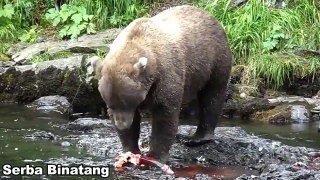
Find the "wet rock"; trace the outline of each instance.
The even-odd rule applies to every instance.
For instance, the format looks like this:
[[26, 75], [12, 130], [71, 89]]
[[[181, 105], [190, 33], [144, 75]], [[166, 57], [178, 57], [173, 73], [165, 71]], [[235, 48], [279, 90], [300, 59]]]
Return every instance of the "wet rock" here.
[[269, 167], [264, 170], [260, 176], [260, 178], [264, 179], [268, 179], [274, 177], [274, 178], [283, 179], [315, 179], [315, 175], [319, 173], [318, 172], [307, 168], [300, 168], [294, 167], [291, 165], [287, 165], [271, 164]]
[[232, 113], [232, 115], [238, 115], [242, 117], [244, 119], [249, 119], [250, 116], [254, 113], [260, 111], [272, 109], [278, 105], [277, 103], [270, 103], [267, 99], [261, 98], [254, 98], [250, 97], [248, 98], [240, 99], [232, 101], [226, 103], [224, 109], [224, 114], [228, 114]]
[[254, 113], [251, 117], [252, 121], [253, 120], [268, 122], [274, 124], [285, 124], [290, 122], [290, 108], [286, 106], [278, 106], [274, 108], [266, 111], [259, 111]]
[[267, 110], [256, 111], [249, 117], [253, 120], [264, 121], [272, 123], [280, 124], [291, 123], [303, 123], [308, 122], [311, 120], [318, 120], [318, 108], [320, 104], [320, 100], [315, 98], [308, 98], [297, 96], [284, 96], [280, 97], [268, 99], [269, 103], [275, 107]]
[[233, 66], [231, 72], [230, 83], [235, 84], [240, 84], [244, 77], [244, 74], [248, 71], [248, 67], [243, 65], [235, 65], [237, 66]]
[[15, 62], [9, 61], [0, 61], [0, 67], [2, 68], [11, 67], [15, 65]]
[[60, 41], [47, 41], [38, 43], [31, 45], [16, 53], [12, 54], [12, 59], [18, 64], [22, 65], [27, 63], [35, 56], [45, 53], [47, 53], [52, 56], [57, 53], [62, 52], [68, 51], [74, 53], [94, 53], [98, 50], [108, 51], [108, 47], [110, 43], [114, 40], [116, 36], [120, 33], [121, 29], [108, 29], [108, 30], [92, 35], [84, 35], [80, 37], [76, 40]]
[[320, 106], [318, 106], [310, 110], [310, 113], [313, 119], [316, 120], [320, 120]]
[[295, 105], [291, 106], [291, 119], [293, 123], [308, 122], [309, 120], [309, 112], [306, 108], [305, 106], [301, 105]]
[[260, 92], [260, 87], [258, 86], [241, 85], [240, 85], [237, 85], [237, 88], [239, 92], [241, 98], [241, 94], [244, 94], [242, 93], [246, 94], [246, 96], [258, 97], [262, 98], [264, 95], [264, 93], [262, 92]]
[[67, 147], [71, 146], [70, 142], [66, 141], [62, 141], [64, 142], [61, 142], [61, 146], [63, 147]]
[[47, 140], [54, 140], [58, 139], [58, 136], [53, 134], [54, 133], [42, 131], [37, 131], [39, 132], [36, 132], [30, 135], [27, 135], [26, 138], [36, 139]]
[[48, 96], [42, 97], [27, 105], [27, 107], [43, 112], [57, 112], [61, 114], [68, 115], [70, 115], [72, 112], [72, 106], [69, 102], [66, 97], [55, 95], [57, 96]]
[[[257, 136], [248, 134], [242, 129], [238, 127], [217, 127], [214, 141], [204, 145], [196, 147], [189, 147], [184, 144], [184, 137], [191, 135], [195, 132], [197, 126], [180, 125], [177, 138], [170, 151], [170, 157], [167, 163], [174, 169], [184, 167], [188, 164], [196, 164], [200, 166], [225, 167], [225, 171], [219, 171], [222, 176], [226, 178], [230, 177], [230, 172], [235, 173], [239, 179], [290, 179], [295, 178], [299, 179], [308, 178], [313, 179], [320, 173], [320, 169], [315, 169], [312, 161], [320, 151], [315, 149], [300, 147], [295, 147], [284, 145], [279, 142], [261, 138]], [[51, 159], [46, 163], [58, 163], [69, 164], [82, 163], [90, 165], [104, 164], [113, 167], [114, 159], [122, 150], [121, 144], [116, 132], [112, 125], [111, 121], [107, 120], [105, 125], [101, 127], [93, 128], [90, 134], [82, 134], [78, 136], [78, 140], [76, 144], [78, 148], [86, 150], [90, 154], [101, 158], [100, 160], [68, 158], [67, 157]], [[112, 174], [111, 178], [118, 179], [157, 179], [161, 178], [170, 179], [216, 179], [209, 175], [207, 175], [213, 172], [198, 173], [192, 178], [185, 176], [176, 177], [165, 175], [158, 168], [142, 169], [132, 167], [126, 167], [124, 172], [119, 173], [112, 170]], [[148, 145], [151, 130], [151, 125], [147, 122], [141, 122], [141, 132], [139, 144]], [[242, 167], [239, 169], [248, 169], [245, 171], [238, 171], [234, 172], [227, 169], [230, 167]], [[300, 164], [304, 166], [298, 167], [295, 166]]]
[[67, 124], [64, 128], [70, 131], [90, 131], [97, 128], [103, 128], [101, 127], [111, 126], [106, 121], [106, 120], [94, 118], [79, 118], [74, 121]]
[[288, 95], [285, 93], [285, 92], [273, 90], [271, 89], [267, 89], [266, 91], [265, 98], [269, 98], [269, 99], [277, 97], [286, 96]]
[[97, 81], [94, 77], [96, 73], [92, 71], [93, 68], [88, 55], [79, 55], [73, 57], [43, 62], [32, 65], [27, 65], [17, 66], [1, 69], [0, 67], [0, 102], [8, 102], [29, 103], [41, 97], [45, 96], [56, 95], [65, 96], [70, 103], [72, 104], [74, 112], [97, 112], [104, 104], [98, 91], [97, 86]]
[[[83, 35], [76, 40], [62, 41], [48, 41], [37, 43], [32, 45], [20, 43], [13, 46], [7, 54], [12, 55], [14, 62], [8, 62], [0, 64], [0, 102], [15, 102], [23, 104], [27, 104], [41, 97], [54, 95], [65, 96], [72, 105], [73, 112], [78, 113], [89, 112], [100, 113], [102, 107], [105, 107], [105, 104], [101, 98], [97, 88], [97, 81], [96, 70], [99, 70], [102, 61], [100, 57], [93, 55], [99, 49], [107, 52], [110, 43], [114, 40], [122, 29], [110, 29], [93, 35]], [[40, 62], [30, 65], [26, 65], [31, 58], [44, 53], [56, 58], [49, 61]], [[67, 58], [59, 58], [58, 54], [63, 52], [70, 52], [71, 56]]]
[[318, 105], [320, 102], [320, 100], [319, 100], [312, 98], [308, 98], [301, 96], [283, 96], [275, 98], [270, 98], [268, 99], [270, 103], [297, 103], [301, 102], [310, 104], [311, 105]]
[[254, 113], [251, 117], [252, 120], [263, 121], [268, 122], [274, 124], [298, 123], [302, 123], [310, 121], [309, 112], [304, 105], [282, 105], [266, 111], [259, 111]]

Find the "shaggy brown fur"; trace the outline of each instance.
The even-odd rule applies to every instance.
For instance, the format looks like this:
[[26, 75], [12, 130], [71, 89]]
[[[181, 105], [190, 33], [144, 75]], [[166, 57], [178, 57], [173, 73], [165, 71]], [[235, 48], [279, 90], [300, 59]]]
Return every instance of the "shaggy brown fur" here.
[[[123, 146], [125, 151], [139, 152], [138, 143], [140, 128], [140, 120], [139, 109], [146, 108], [151, 110], [153, 118], [149, 155], [158, 158], [166, 158], [176, 135], [180, 110], [183, 103], [187, 103], [194, 99], [198, 99], [200, 108], [199, 125], [193, 141], [198, 142], [212, 139], [223, 105], [228, 80], [230, 75], [232, 56], [225, 33], [218, 21], [204, 11], [188, 5], [172, 7], [151, 18], [141, 18], [134, 21], [124, 29], [113, 43], [110, 50], [104, 62], [99, 83], [99, 90], [112, 115]], [[145, 57], [147, 62], [139, 61], [140, 57]]]

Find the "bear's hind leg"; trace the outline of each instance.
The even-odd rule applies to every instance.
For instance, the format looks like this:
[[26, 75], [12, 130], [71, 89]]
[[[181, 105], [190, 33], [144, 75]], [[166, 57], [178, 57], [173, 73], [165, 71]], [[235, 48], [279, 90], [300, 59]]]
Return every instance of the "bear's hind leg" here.
[[198, 93], [199, 107], [199, 123], [196, 131], [191, 140], [186, 142], [186, 146], [196, 146], [204, 144], [213, 140], [214, 136], [214, 131], [217, 125], [219, 119], [222, 112], [223, 107], [225, 98], [225, 93], [227, 86], [228, 79], [219, 77], [219, 78], [211, 79], [203, 89]]
[[140, 125], [141, 117], [138, 111], [136, 111], [134, 117], [133, 122], [130, 128], [128, 129], [120, 130], [116, 128], [118, 134], [122, 145], [123, 151], [123, 152], [127, 152], [129, 151], [133, 153], [139, 154], [141, 153], [139, 148], [138, 143], [140, 132]]

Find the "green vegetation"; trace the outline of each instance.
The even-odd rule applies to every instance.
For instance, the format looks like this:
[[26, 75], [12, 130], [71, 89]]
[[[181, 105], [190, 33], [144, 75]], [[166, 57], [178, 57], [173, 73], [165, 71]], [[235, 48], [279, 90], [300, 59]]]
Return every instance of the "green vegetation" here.
[[[299, 48], [318, 50], [320, 49], [320, 10], [318, 1], [314, 0], [286, 0], [287, 7], [279, 9], [266, 6], [274, 1], [268, 0], [248, 0], [248, 2], [240, 6], [234, 6], [234, 0], [187, 0], [196, 6], [208, 11], [220, 21], [226, 30], [235, 58], [235, 64], [245, 66], [249, 69], [247, 75], [253, 80], [262, 78], [266, 80], [269, 85], [275, 89], [280, 88], [294, 77], [308, 77], [315, 78], [320, 76], [316, 71], [319, 71], [320, 61], [319, 57], [303, 57], [290, 53]], [[114, 27], [123, 27], [136, 18], [143, 16], [148, 16], [149, 10], [157, 5], [161, 1], [131, 0], [67, 0], [65, 4], [61, 6], [61, 10], [57, 11], [54, 7], [54, 0], [21, 0], [17, 1], [7, 0], [0, 0], [0, 54], [5, 52], [11, 43], [19, 41], [32, 43], [36, 42], [39, 36], [43, 34], [52, 35], [57, 34], [60, 39], [65, 38], [76, 38], [80, 35], [86, 33], [90, 34], [102, 29]], [[41, 56], [33, 58], [31, 62], [37, 62], [51, 58], [45, 54]], [[98, 51], [97, 53], [101, 58], [106, 53]], [[245, 82], [250, 83], [248, 77]]]
[[50, 60], [50, 54], [46, 52], [40, 55], [37, 55], [31, 58], [29, 62], [27, 63], [32, 64], [36, 63]]
[[61, 51], [59, 52], [58, 52], [54, 54], [50, 54], [47, 52], [44, 53], [40, 55], [37, 55], [31, 58], [31, 60], [27, 63], [32, 64], [40, 62], [47, 61], [55, 59], [61, 59], [70, 57], [74, 54], [72, 52], [68, 51]]
[[68, 5], [69, 4], [66, 4], [62, 5], [61, 10], [59, 11], [54, 8], [49, 9], [47, 14], [46, 15], [46, 19], [52, 21], [53, 26], [58, 26], [60, 24], [61, 28], [59, 32], [59, 37], [62, 38], [66, 37], [71, 36], [71, 38], [75, 38], [77, 37], [84, 32], [89, 33], [87, 34], [95, 33], [95, 26], [92, 22], [93, 15], [88, 15], [85, 7]]
[[37, 26], [32, 26], [30, 30], [25, 32], [25, 33], [22, 34], [19, 38], [20, 41], [25, 42], [35, 43], [39, 35], [36, 31], [37, 31]]
[[95, 53], [98, 57], [103, 58], [106, 56], [107, 52], [103, 50], [99, 49], [97, 49], [96, 53]]
[[320, 57], [305, 58], [284, 53], [299, 48], [311, 49], [315, 50], [320, 49], [320, 13], [315, 0], [285, 1], [289, 6], [282, 9], [270, 8], [265, 5], [268, 1], [258, 0], [249, 0], [248, 3], [240, 7], [232, 7], [232, 0], [221, 1], [217, 0], [202, 0], [194, 4], [208, 11], [216, 17], [223, 25], [227, 33], [235, 58], [235, 64], [247, 65], [251, 70], [251, 76], [253, 80], [259, 77], [265, 78], [270, 86], [276, 89], [281, 87], [286, 81], [290, 81], [294, 77], [316, 77], [320, 64]]
[[320, 12], [314, 2], [314, 0], [302, 0], [298, 1], [290, 8], [287, 7], [283, 9], [269, 8], [262, 3], [267, 1], [257, 0], [249, 0], [247, 4], [241, 7], [232, 8], [231, 5], [232, 0], [221, 1], [219, 0], [211, 0], [207, 1], [203, 0], [197, 5], [214, 15], [224, 26], [227, 33], [235, 56], [236, 64], [246, 64], [250, 58], [250, 57], [276, 50], [279, 51], [296, 47], [315, 49], [320, 49], [320, 33], [319, 29], [320, 23]]
[[251, 58], [249, 63], [249, 67], [251, 67], [252, 77], [261, 77], [265, 79], [268, 84], [272, 85], [272, 87], [276, 89], [282, 87], [284, 84], [284, 82], [292, 80], [293, 77], [299, 78], [310, 77], [312, 81], [316, 77], [320, 77], [320, 57], [303, 57], [296, 55], [292, 53], [274, 53], [272, 54], [265, 54]]
[[19, 41], [34, 43], [39, 36], [39, 33], [52, 35], [52, 31], [57, 32], [59, 38], [75, 38], [84, 33], [90, 34], [102, 29], [114, 27], [123, 27], [133, 20], [138, 17], [147, 15], [148, 6], [144, 2], [143, 0], [112, 0], [108, 1], [102, 0], [66, 0], [67, 3], [62, 5], [60, 11], [55, 10], [54, 0], [21, 0], [17, 1], [5, 0], [0, 0], [0, 52], [5, 53], [10, 44]]
[[69, 4], [72, 6], [82, 6], [87, 10], [88, 14], [92, 14], [94, 17], [93, 21], [96, 25], [98, 29], [102, 29], [112, 27], [118, 27], [125, 26], [133, 20], [138, 17], [146, 15], [148, 9], [148, 5], [142, 0], [85, 0], [69, 0]]
[[11, 59], [6, 55], [2, 53], [0, 53], [0, 61], [4, 61], [2, 62], [8, 61]]

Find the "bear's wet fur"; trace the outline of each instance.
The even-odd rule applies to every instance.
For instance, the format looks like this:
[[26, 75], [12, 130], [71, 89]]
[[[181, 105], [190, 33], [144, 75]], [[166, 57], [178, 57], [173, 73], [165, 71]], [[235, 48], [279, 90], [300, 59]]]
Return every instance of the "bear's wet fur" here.
[[167, 159], [171, 146], [175, 140], [181, 107], [192, 100], [197, 99], [199, 103], [199, 122], [197, 130], [191, 139], [195, 143], [200, 143], [213, 139], [214, 131], [222, 111], [228, 81], [232, 64], [232, 53], [224, 29], [217, 20], [206, 12], [195, 7], [187, 5], [182, 5], [168, 9], [151, 18], [140, 18], [135, 20], [126, 27], [113, 42], [107, 55], [102, 65], [101, 76], [99, 83], [99, 91], [108, 108], [109, 114], [114, 123], [122, 144], [124, 151], [130, 151], [136, 153], [140, 153], [138, 142], [140, 131], [140, 109], [149, 109], [152, 114], [152, 127], [149, 156], [163, 160]]

